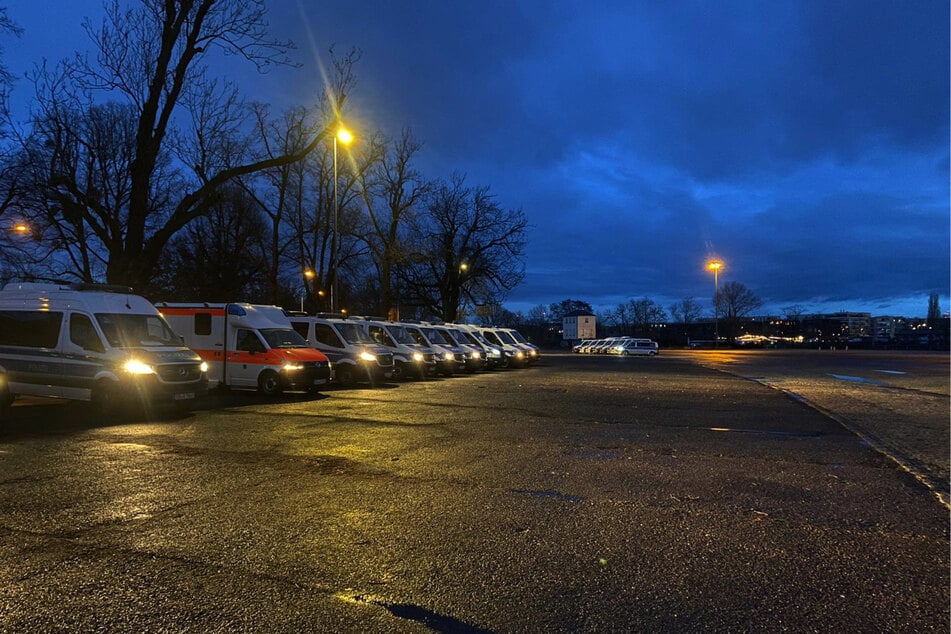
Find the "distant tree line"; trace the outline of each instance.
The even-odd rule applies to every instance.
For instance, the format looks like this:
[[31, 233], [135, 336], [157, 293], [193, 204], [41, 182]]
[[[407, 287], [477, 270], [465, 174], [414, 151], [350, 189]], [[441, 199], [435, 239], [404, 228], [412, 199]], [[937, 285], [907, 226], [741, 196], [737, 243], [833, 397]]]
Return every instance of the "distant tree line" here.
[[[37, 69], [29, 76], [36, 93], [28, 123], [22, 128], [10, 114], [4, 89], [0, 169], [0, 280], [68, 280], [124, 284], [153, 299], [263, 302], [315, 310], [328, 310], [333, 289], [337, 305], [356, 313], [430, 316], [451, 320], [497, 305], [524, 277], [525, 216], [497, 201], [488, 186], [470, 185], [462, 174], [452, 174], [447, 180], [426, 178], [414, 165], [422, 144], [408, 128], [392, 139], [377, 131], [362, 131], [352, 147], [336, 147], [332, 136], [346, 116], [346, 97], [355, 89], [358, 50], [341, 56], [331, 50], [326, 89], [318, 102], [274, 114], [268, 104], [245, 101], [232, 84], [210, 76], [209, 55], [223, 54], [258, 66], [289, 65], [293, 45], [267, 36], [265, 0], [144, 0], [127, 8], [108, 2], [102, 25], [83, 24], [95, 51]], [[0, 32], [19, 33], [4, 9], [0, 10]], [[10, 77], [0, 66], [0, 81]]]
[[[597, 312], [585, 301], [569, 299], [547, 305], [539, 304], [522, 315], [503, 310], [497, 310], [484, 316], [483, 322], [520, 328], [534, 336], [536, 341], [558, 345], [561, 338], [560, 332], [551, 327], [555, 324], [560, 324], [563, 316], [576, 311], [581, 311], [595, 316], [601, 336], [616, 335], [625, 335], [648, 338], [652, 336], [657, 324], [674, 325], [686, 339], [689, 327], [699, 320], [703, 313], [702, 305], [694, 298], [688, 297], [669, 305], [669, 313], [653, 299], [645, 297], [640, 299], [631, 299], [609, 310]], [[714, 300], [721, 327], [721, 336], [733, 341], [739, 334], [743, 319], [762, 305], [761, 299], [741, 282], [729, 282], [721, 286]]]

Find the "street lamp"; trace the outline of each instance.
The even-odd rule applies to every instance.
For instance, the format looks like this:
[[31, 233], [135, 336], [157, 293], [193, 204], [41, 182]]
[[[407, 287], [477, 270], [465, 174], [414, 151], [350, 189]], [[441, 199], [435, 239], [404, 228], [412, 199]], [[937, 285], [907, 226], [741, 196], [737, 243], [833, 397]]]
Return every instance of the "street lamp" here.
[[714, 298], [715, 320], [715, 347], [718, 347], [719, 338], [718, 329], [718, 276], [719, 270], [723, 267], [723, 263], [718, 260], [712, 260], [707, 263], [708, 269], [714, 272], [715, 282], [715, 294]]
[[353, 135], [345, 128], [341, 124], [338, 128], [336, 133], [333, 138], [333, 231], [331, 245], [331, 249], [330, 266], [332, 271], [332, 275], [330, 289], [330, 302], [331, 312], [335, 312], [336, 308], [337, 294], [337, 261], [338, 217], [339, 209], [337, 184], [338, 176], [337, 147], [339, 142], [348, 145], [353, 141]]
[[303, 272], [304, 282], [301, 295], [300, 302], [300, 308], [301, 312], [304, 312], [304, 301], [307, 289], [307, 283], [315, 277], [316, 273], [311, 269], [304, 269]]

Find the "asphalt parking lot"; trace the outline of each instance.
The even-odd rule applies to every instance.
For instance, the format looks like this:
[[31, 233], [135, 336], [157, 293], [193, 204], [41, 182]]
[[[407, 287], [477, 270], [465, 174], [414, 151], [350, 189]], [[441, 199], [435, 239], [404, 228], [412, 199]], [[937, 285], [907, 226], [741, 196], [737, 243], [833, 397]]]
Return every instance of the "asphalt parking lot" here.
[[[909, 373], [880, 375], [885, 386], [831, 377], [838, 387], [824, 387], [830, 375], [859, 377], [809, 357], [798, 372], [790, 357], [731, 358], [662, 353], [657, 359], [550, 355], [534, 368], [268, 400], [249, 393], [216, 397], [202, 409], [180, 418], [104, 424], [86, 406], [45, 402], [19, 403], [0, 433], [0, 631], [336, 631], [357, 632], [780, 631], [947, 632], [949, 628], [949, 515], [928, 474], [907, 469], [911, 461], [941, 463], [941, 449], [920, 450], [932, 458], [904, 457], [878, 434], [851, 428], [875, 403], [928, 417], [941, 415], [940, 381], [925, 389]], [[864, 387], [895, 392], [896, 401], [864, 399], [860, 408], [834, 402], [855, 400]], [[904, 389], [923, 398], [909, 405]]]

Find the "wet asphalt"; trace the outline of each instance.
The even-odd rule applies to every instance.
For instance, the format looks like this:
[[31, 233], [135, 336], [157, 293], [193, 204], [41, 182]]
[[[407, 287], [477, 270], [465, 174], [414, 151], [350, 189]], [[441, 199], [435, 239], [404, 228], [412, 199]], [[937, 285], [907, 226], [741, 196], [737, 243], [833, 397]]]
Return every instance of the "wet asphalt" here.
[[86, 406], [36, 401], [18, 404], [0, 430], [0, 630], [12, 632], [180, 632], [474, 632], [759, 631], [948, 632], [949, 623], [949, 514], [931, 487], [840, 421], [780, 389], [699, 363], [697, 356], [666, 355], [649, 359], [551, 355], [532, 368], [271, 399], [240, 393], [217, 397], [187, 416], [105, 424]]

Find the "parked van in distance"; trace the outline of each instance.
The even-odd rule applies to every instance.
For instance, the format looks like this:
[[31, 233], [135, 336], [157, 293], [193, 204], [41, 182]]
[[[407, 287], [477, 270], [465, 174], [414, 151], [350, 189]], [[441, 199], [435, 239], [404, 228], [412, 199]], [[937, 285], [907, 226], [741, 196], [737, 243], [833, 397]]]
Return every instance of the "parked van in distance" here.
[[366, 319], [363, 323], [367, 329], [370, 336], [376, 343], [390, 349], [394, 356], [393, 379], [403, 379], [413, 375], [420, 378], [435, 374], [437, 367], [436, 355], [432, 348], [419, 344], [400, 323], [380, 320]]
[[275, 396], [286, 390], [314, 391], [330, 383], [332, 376], [332, 366], [327, 356], [311, 347], [292, 327], [285, 311], [281, 307], [235, 303], [201, 303], [185, 304], [161, 303], [156, 305], [184, 342], [198, 353], [209, 365], [209, 382], [212, 387], [226, 387], [242, 389], [255, 389], [267, 396]]
[[16, 396], [24, 395], [53, 397], [92, 402], [105, 413], [112, 414], [130, 404], [147, 408], [155, 406], [187, 406], [208, 391], [205, 367], [199, 355], [186, 347], [148, 300], [136, 295], [127, 287], [87, 284], [10, 283], [0, 291], [0, 409], [9, 405]]
[[359, 381], [375, 382], [392, 377], [394, 360], [393, 353], [388, 349], [377, 344], [369, 335], [361, 321], [338, 315], [321, 314], [314, 317], [295, 313], [290, 316], [291, 325], [309, 344], [329, 357], [335, 368], [335, 381], [341, 385], [351, 385]]
[[635, 355], [652, 356], [659, 354], [659, 350], [657, 342], [647, 339], [627, 338], [617, 343], [610, 350], [611, 353], [623, 356]]

